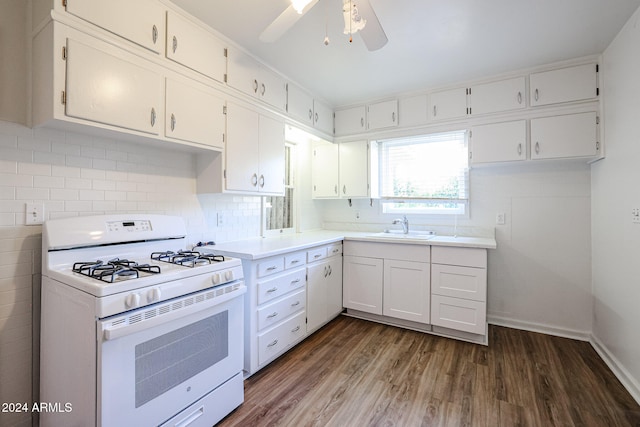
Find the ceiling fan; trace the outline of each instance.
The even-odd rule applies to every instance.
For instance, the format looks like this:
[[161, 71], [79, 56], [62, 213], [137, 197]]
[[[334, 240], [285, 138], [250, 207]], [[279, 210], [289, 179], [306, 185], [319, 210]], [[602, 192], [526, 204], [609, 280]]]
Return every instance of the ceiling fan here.
[[[374, 51], [379, 49], [387, 43], [388, 39], [375, 13], [370, 4], [369, 0], [343, 0], [343, 14], [345, 22], [345, 26], [344, 33], [351, 35], [359, 31], [366, 46], [369, 51]], [[261, 33], [259, 39], [264, 42], [273, 42], [277, 40], [288, 30], [307, 12], [320, 1], [318, 0], [291, 0], [291, 4]], [[325, 44], [328, 44], [328, 37], [325, 37]]]

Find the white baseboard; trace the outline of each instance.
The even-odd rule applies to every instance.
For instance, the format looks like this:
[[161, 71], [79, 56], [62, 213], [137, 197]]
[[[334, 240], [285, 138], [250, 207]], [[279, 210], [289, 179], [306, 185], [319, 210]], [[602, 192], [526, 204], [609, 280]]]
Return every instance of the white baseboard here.
[[595, 350], [600, 356], [618, 379], [639, 405], [640, 403], [640, 384], [625, 368], [600, 340], [598, 340], [596, 336], [591, 335], [590, 343]]
[[494, 325], [540, 333], [583, 341], [590, 342], [591, 340], [591, 331], [581, 331], [563, 328], [532, 322], [528, 322], [495, 316], [488, 316], [488, 323]]

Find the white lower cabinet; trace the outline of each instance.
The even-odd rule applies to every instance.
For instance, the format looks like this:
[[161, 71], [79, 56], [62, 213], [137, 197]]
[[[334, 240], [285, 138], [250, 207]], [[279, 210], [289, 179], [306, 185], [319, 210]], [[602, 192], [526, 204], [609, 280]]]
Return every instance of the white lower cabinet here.
[[406, 320], [424, 323], [430, 323], [429, 309], [429, 285], [430, 279], [429, 264], [424, 262], [384, 259], [383, 293], [384, 297], [383, 308], [383, 315]]
[[431, 280], [431, 321], [432, 325], [479, 335], [485, 335], [486, 331], [487, 256], [487, 249], [444, 247], [433, 246], [432, 251]]
[[245, 282], [248, 288], [245, 305], [246, 310], [245, 333], [245, 354], [244, 369], [247, 375], [251, 375], [268, 364], [342, 311], [342, 242], [312, 247], [258, 260], [243, 260]]
[[344, 271], [343, 304], [345, 308], [353, 309], [364, 312], [381, 315], [382, 313], [383, 277], [383, 259], [349, 255], [346, 248], [349, 247], [345, 242], [345, 253], [343, 262]]

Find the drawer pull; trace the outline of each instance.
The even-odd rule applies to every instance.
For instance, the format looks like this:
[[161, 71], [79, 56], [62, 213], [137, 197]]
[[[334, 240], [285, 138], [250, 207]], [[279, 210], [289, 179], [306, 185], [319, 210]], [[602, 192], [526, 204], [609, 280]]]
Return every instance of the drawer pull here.
[[274, 312], [266, 317], [269, 319], [270, 319], [274, 318], [278, 316], [278, 312]]
[[270, 348], [276, 346], [278, 344], [278, 340], [277, 339], [275, 340], [266, 346]]
[[300, 330], [300, 326], [298, 324], [298, 326], [290, 331], [293, 333], [298, 332]]
[[300, 279], [296, 279], [292, 281], [291, 280], [291, 285], [292, 285], [296, 284], [300, 282]]
[[337, 248], [333, 250], [332, 253], [334, 253], [334, 254], [339, 252], [339, 249]]
[[300, 262], [299, 260], [293, 260], [289, 263], [294, 264], [296, 264]]
[[321, 254], [318, 254], [314, 255], [314, 258], [316, 259], [322, 256]]
[[272, 271], [277, 269], [279, 267], [275, 266], [270, 266], [272, 267], [268, 267], [267, 270], [268, 271]]
[[277, 291], [278, 289], [279, 288], [276, 287], [272, 288], [266, 291], [268, 293], [272, 293]]
[[300, 301], [296, 301], [295, 303], [291, 304], [291, 307], [295, 307], [299, 305], [300, 305]]

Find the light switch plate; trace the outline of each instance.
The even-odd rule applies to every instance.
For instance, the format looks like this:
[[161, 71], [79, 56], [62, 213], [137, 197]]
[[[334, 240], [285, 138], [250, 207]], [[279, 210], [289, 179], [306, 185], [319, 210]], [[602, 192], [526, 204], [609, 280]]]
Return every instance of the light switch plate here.
[[499, 225], [505, 225], [506, 221], [506, 213], [502, 212], [496, 214], [496, 224]]
[[36, 225], [43, 224], [44, 218], [44, 203], [26, 203], [25, 220], [25, 225]]

